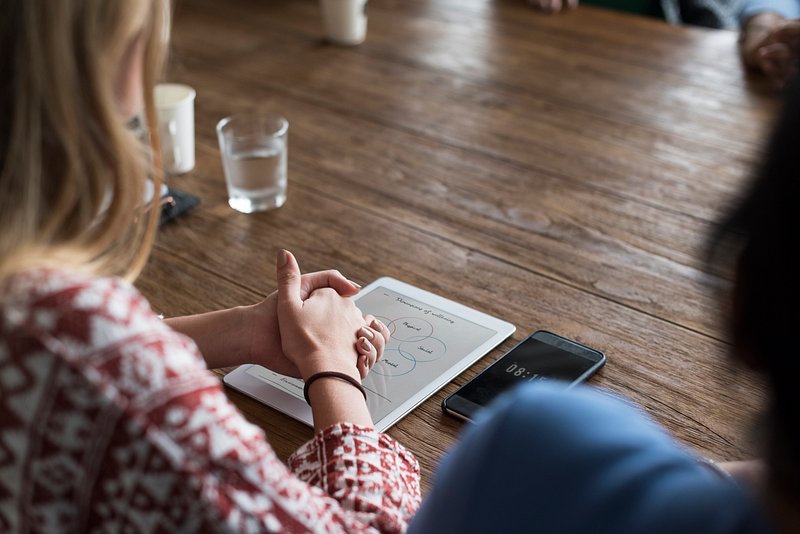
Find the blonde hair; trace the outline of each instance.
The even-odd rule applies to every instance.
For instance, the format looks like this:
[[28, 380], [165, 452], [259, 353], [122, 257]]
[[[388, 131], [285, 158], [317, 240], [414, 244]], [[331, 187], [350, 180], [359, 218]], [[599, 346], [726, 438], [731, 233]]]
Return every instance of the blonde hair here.
[[151, 136], [153, 149], [149, 151], [126, 125], [127, 118], [121, 114], [115, 85], [121, 60], [140, 40], [144, 49], [143, 90], [147, 123], [155, 124], [152, 90], [163, 61], [169, 14], [169, 0], [4, 0], [0, 9], [0, 114], [3, 118], [0, 128], [0, 282], [9, 274], [34, 266], [61, 266], [135, 278], [142, 269], [152, 246], [159, 209], [151, 209], [146, 213], [143, 205], [147, 175], [152, 174], [158, 192], [161, 180], [155, 127]]

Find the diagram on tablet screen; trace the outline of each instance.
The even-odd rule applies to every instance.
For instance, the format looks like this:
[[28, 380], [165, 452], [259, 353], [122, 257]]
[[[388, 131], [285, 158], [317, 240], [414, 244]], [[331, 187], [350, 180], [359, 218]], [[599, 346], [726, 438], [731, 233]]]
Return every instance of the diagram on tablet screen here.
[[358, 296], [357, 304], [363, 313], [371, 314], [383, 322], [389, 329], [391, 336], [385, 348], [382, 360], [376, 363], [363, 383], [365, 388], [374, 395], [368, 395], [368, 405], [371, 413], [377, 418], [390, 411], [394, 405], [407, 399], [443, 373], [456, 362], [494, 335], [495, 331], [458, 316], [383, 287], [377, 287], [367, 294]]
[[384, 350], [383, 359], [374, 366], [371, 372], [387, 377], [400, 376], [413, 372], [418, 365], [437, 360], [445, 356], [447, 352], [447, 346], [445, 342], [434, 336], [434, 328], [431, 322], [421, 318], [408, 316], [394, 319], [383, 316], [375, 316], [385, 324], [391, 333], [391, 337]]

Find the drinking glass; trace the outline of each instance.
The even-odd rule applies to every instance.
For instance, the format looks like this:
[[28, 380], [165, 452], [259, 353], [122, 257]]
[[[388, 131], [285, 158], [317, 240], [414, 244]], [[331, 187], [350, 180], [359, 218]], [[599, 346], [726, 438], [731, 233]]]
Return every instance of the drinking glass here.
[[250, 213], [274, 209], [283, 205], [286, 200], [287, 178], [287, 143], [288, 122], [284, 117], [270, 113], [252, 113], [225, 117], [216, 126], [229, 198], [228, 204], [234, 209], [243, 213]]

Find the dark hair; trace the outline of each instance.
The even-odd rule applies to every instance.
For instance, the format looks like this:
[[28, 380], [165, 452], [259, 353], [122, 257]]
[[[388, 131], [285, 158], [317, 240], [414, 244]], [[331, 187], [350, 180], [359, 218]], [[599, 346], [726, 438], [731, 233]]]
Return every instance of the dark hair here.
[[768, 451], [771, 485], [783, 493], [800, 495], [800, 391], [798, 384], [800, 373], [800, 270], [792, 260], [800, 247], [800, 104], [800, 83], [795, 83], [787, 92], [784, 106], [770, 140], [763, 160], [752, 182], [734, 210], [720, 225], [711, 240], [710, 255], [712, 261], [731, 260], [720, 251], [732, 249], [724, 245], [737, 245], [736, 278], [731, 333], [735, 352], [748, 355], [748, 360], [766, 376], [770, 391]]

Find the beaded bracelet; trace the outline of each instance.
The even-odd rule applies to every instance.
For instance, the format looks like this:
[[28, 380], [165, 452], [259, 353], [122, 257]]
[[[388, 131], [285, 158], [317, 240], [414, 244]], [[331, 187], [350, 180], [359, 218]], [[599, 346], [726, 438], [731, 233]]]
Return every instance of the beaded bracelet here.
[[309, 397], [309, 389], [312, 383], [318, 379], [327, 377], [336, 378], [347, 382], [358, 388], [364, 397], [365, 401], [367, 400], [366, 391], [362, 384], [357, 380], [351, 376], [347, 375], [348, 374], [332, 371], [324, 371], [313, 374], [306, 379], [303, 391], [306, 402], [311, 405]]

